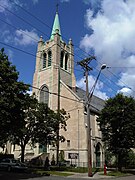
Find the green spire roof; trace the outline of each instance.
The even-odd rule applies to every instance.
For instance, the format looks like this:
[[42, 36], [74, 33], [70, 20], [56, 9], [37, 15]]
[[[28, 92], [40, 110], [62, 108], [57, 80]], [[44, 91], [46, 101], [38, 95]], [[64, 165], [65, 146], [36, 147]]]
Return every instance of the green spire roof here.
[[59, 30], [60, 39], [62, 40], [61, 35], [60, 25], [59, 20], [58, 12], [56, 12], [55, 19], [54, 20], [53, 29], [52, 30], [50, 39], [53, 40], [54, 40], [54, 35], [56, 34], [56, 30]]

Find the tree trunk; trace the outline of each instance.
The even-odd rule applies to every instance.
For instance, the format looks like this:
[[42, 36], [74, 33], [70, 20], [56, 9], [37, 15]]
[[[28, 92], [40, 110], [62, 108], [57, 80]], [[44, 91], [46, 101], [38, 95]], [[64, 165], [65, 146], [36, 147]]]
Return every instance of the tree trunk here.
[[122, 169], [122, 163], [121, 154], [118, 154], [118, 171], [120, 171], [121, 173]]
[[25, 145], [21, 145], [21, 161], [23, 164], [24, 160], [24, 155], [25, 149]]
[[58, 166], [59, 162], [59, 129], [57, 129], [56, 136], [57, 136], [56, 143], [56, 163]]

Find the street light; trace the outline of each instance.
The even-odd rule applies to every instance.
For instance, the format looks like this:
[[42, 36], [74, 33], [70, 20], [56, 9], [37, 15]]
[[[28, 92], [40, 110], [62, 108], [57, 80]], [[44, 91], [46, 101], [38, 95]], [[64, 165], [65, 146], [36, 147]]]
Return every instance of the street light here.
[[99, 72], [94, 84], [91, 89], [89, 95], [88, 99], [86, 100], [90, 101], [92, 96], [93, 96], [94, 90], [96, 86], [98, 80], [102, 70], [106, 68], [107, 67], [106, 64], [102, 64]]
[[94, 91], [95, 88], [100, 75], [102, 70], [106, 68], [106, 64], [102, 64], [100, 70], [93, 86], [91, 89], [90, 93], [89, 94], [88, 83], [88, 72], [86, 69], [86, 88], [87, 104], [87, 144], [88, 148], [87, 146], [88, 150], [88, 176], [90, 177], [94, 176], [92, 174], [92, 160], [91, 145], [91, 130], [90, 115], [90, 104]]

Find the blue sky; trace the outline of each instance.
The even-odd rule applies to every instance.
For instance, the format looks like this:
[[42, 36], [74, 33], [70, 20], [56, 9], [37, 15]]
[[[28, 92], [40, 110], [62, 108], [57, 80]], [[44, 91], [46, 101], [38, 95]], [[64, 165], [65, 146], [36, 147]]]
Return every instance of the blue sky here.
[[[33, 75], [35, 66], [37, 43], [41, 34], [46, 42], [50, 37], [51, 31], [56, 10], [56, 3], [59, 3], [59, 15], [62, 37], [68, 43], [68, 39], [72, 38], [74, 46], [75, 73], [78, 87], [85, 89], [83, 70], [75, 64], [76, 62], [85, 58], [94, 53], [98, 61], [90, 63], [94, 70], [89, 73], [89, 88], [91, 89], [102, 63], [106, 63], [111, 68], [103, 70], [95, 89], [95, 95], [96, 95], [104, 99], [114, 96], [117, 92], [122, 92], [126, 95], [130, 95], [135, 96], [134, 87], [135, 89], [135, 73], [134, 69], [135, 65], [135, 11], [135, 0], [116, 0], [118, 1], [110, 0], [0, 0], [0, 48], [4, 47], [7, 54], [8, 54], [11, 61], [16, 67], [20, 74], [18, 78], [25, 83], [32, 84]], [[19, 48], [19, 51], [15, 48]]]

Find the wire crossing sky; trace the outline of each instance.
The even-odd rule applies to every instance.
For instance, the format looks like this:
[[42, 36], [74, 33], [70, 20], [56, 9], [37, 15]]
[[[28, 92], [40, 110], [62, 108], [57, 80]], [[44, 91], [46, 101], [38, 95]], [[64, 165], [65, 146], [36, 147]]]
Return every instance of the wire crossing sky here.
[[0, 20], [1, 24], [0, 31], [0, 48], [4, 47], [6, 52], [8, 55], [10, 60], [17, 68], [20, 74], [19, 79], [25, 83], [32, 84], [33, 75], [35, 66], [37, 43], [42, 34], [44, 41], [49, 40], [51, 35], [53, 23], [57, 7], [56, 8], [57, 2], [59, 5], [57, 10], [59, 15], [62, 39], [67, 43], [70, 38], [73, 40], [74, 47], [75, 73], [77, 82], [75, 84], [85, 90], [85, 86], [83, 70], [75, 63], [94, 54], [96, 57], [96, 61], [92, 61], [90, 65], [93, 69], [89, 75], [89, 90], [93, 86], [101, 65], [105, 63], [109, 68], [103, 71], [96, 86], [94, 94], [104, 99], [114, 96], [116, 93], [121, 92], [127, 95], [135, 96], [135, 70], [134, 72], [135, 64], [135, 19], [135, 1], [131, 0], [116, 0], [118, 1], [110, 0], [44, 0], [0, 0]]

